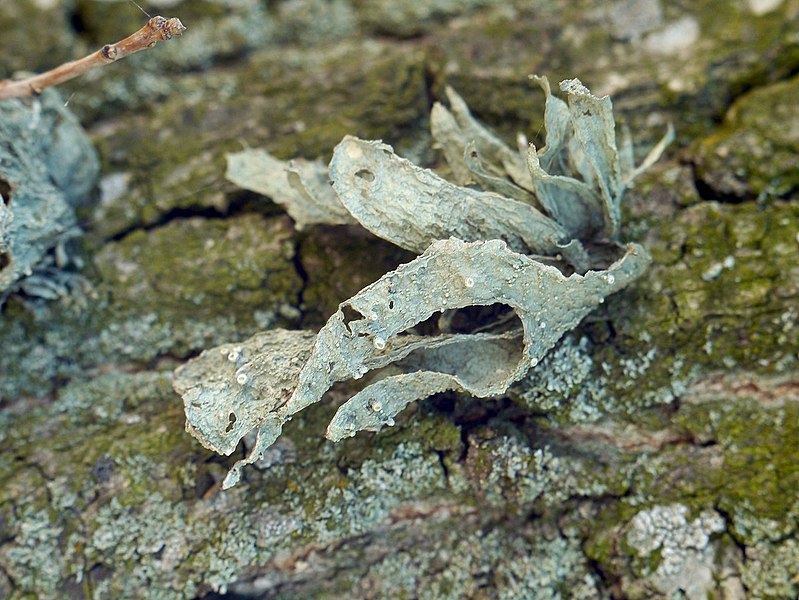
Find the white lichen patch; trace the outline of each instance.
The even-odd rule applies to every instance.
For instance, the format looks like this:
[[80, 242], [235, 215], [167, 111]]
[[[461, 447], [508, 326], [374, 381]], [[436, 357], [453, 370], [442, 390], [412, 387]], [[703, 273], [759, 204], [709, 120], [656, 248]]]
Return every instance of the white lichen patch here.
[[63, 535], [63, 527], [53, 522], [46, 510], [37, 510], [25, 505], [18, 513], [13, 521], [7, 529], [12, 535], [13, 543], [4, 545], [2, 551], [4, 562], [4, 571], [20, 586], [24, 586], [31, 590], [35, 584], [45, 586], [55, 590], [66, 562], [63, 551], [58, 542], [59, 536]]
[[750, 11], [756, 16], [761, 16], [777, 9], [783, 4], [783, 0], [747, 0], [747, 4]]
[[463, 598], [477, 598], [488, 593], [498, 600], [558, 600], [565, 597], [582, 598], [601, 598], [599, 581], [583, 554], [578, 537], [547, 532], [544, 536], [524, 536], [515, 531], [511, 535], [501, 529], [482, 530], [464, 535], [462, 525], [435, 532], [438, 547], [404, 547], [370, 566], [364, 575], [358, 574], [352, 581], [352, 595], [356, 597], [401, 598], [418, 598], [422, 600], [459, 600]]
[[795, 537], [777, 543], [761, 542], [747, 546], [746, 553], [746, 560], [741, 569], [742, 580], [748, 589], [752, 590], [761, 597], [780, 598], [795, 598], [799, 592], [799, 543]]
[[736, 261], [733, 255], [729, 255], [722, 261], [714, 262], [703, 272], [701, 276], [704, 281], [709, 282], [718, 278], [722, 273], [724, 269], [733, 269]]
[[576, 342], [572, 337], [567, 337], [546, 355], [537, 369], [533, 370], [520, 384], [522, 390], [521, 397], [528, 405], [544, 410], [551, 410], [559, 406], [575, 389], [583, 389], [583, 385], [590, 376], [593, 366], [593, 361], [588, 349], [588, 338], [582, 338]]
[[690, 51], [691, 47], [699, 40], [701, 32], [698, 20], [694, 16], [687, 15], [667, 24], [660, 29], [652, 32], [644, 38], [643, 44], [646, 49], [653, 54], [666, 55], [682, 55]]
[[689, 508], [680, 504], [658, 506], [640, 512], [630, 521], [626, 535], [626, 541], [639, 555], [645, 557], [657, 552], [661, 560], [653, 573], [642, 573], [656, 590], [667, 595], [680, 592], [689, 600], [706, 600], [708, 594], [714, 587], [714, 568], [715, 550], [711, 542], [711, 536], [724, 530], [726, 525], [724, 518], [713, 510], [704, 511], [695, 519], [688, 521]]
[[331, 487], [323, 503], [323, 507], [316, 520], [321, 525], [316, 534], [319, 540], [334, 539], [339, 535], [337, 528], [326, 525], [347, 523], [350, 535], [373, 530], [377, 526], [386, 521], [390, 514], [404, 499], [417, 498], [426, 491], [446, 489], [446, 479], [437, 455], [431, 452], [425, 452], [421, 444], [405, 443], [397, 446], [389, 457], [383, 460], [369, 459], [356, 470], [349, 472], [347, 485]]
[[636, 381], [648, 371], [652, 364], [657, 354], [657, 348], [651, 348], [647, 353], [639, 357], [622, 359], [620, 363], [627, 382], [626, 387], [634, 386]]
[[499, 440], [485, 444], [483, 450], [489, 453], [491, 468], [481, 487], [490, 501], [501, 505], [507, 501], [508, 490], [512, 490], [518, 501], [525, 504], [543, 499], [544, 504], [554, 505], [576, 495], [597, 496], [608, 493], [609, 487], [603, 477], [595, 475], [600, 471], [588, 467], [581, 460], [567, 460], [557, 455], [548, 447], [534, 448], [513, 437], [504, 437]]
[[615, 37], [625, 40], [637, 41], [645, 34], [662, 24], [664, 11], [661, 0], [617, 0], [600, 9], [604, 14], [609, 26]]

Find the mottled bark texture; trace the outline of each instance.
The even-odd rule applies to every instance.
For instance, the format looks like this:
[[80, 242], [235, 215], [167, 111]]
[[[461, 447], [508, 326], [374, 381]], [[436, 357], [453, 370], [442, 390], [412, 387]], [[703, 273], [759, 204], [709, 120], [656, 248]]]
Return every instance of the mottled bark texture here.
[[[647, 0], [555, 2], [298, 0], [293, 2], [151, 1], [192, 26], [182, 40], [131, 57], [99, 76], [64, 84], [61, 93], [90, 135], [101, 160], [99, 185], [68, 205], [82, 235], [41, 247], [39, 285], [9, 294], [0, 311], [0, 597], [21, 598], [361, 597], [366, 598], [794, 598], [799, 592], [799, 466], [799, 380], [795, 374], [799, 344], [799, 236], [796, 0], [741, 0], [722, 10], [710, 0], [687, 3]], [[172, 370], [205, 348], [280, 327], [317, 331], [342, 301], [412, 256], [351, 225], [308, 226], [299, 234], [279, 205], [225, 181], [225, 153], [263, 147], [282, 161], [297, 156], [326, 161], [346, 133], [391, 144], [399, 155], [451, 177], [429, 139], [429, 108], [452, 87], [511, 147], [519, 130], [539, 146], [545, 96], [526, 75], [535, 72], [555, 81], [577, 76], [596, 94], [609, 93], [641, 149], [651, 146], [673, 122], [677, 141], [624, 198], [621, 239], [646, 245], [654, 261], [642, 280], [607, 299], [505, 396], [480, 400], [448, 392], [410, 406], [381, 434], [364, 432], [334, 445], [319, 434], [355, 387], [337, 387], [286, 425], [282, 436], [232, 490], [221, 491], [222, 476], [247, 447], [224, 459], [202, 448], [184, 429], [183, 404], [172, 388]], [[127, 1], [0, 2], [0, 78], [70, 60], [140, 27], [143, 15]], [[4, 174], [0, 163], [0, 190], [7, 213], [19, 198]], [[38, 215], [49, 232], [57, 213]], [[49, 182], [61, 195], [77, 188]]]

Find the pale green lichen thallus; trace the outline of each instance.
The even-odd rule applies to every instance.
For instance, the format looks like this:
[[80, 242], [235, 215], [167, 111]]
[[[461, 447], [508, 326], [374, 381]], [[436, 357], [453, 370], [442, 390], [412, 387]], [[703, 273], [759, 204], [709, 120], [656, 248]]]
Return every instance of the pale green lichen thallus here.
[[[628, 136], [617, 146], [610, 98], [596, 98], [577, 79], [561, 82], [567, 101], [554, 97], [545, 78], [536, 78], [546, 94], [546, 145], [538, 150], [521, 136], [514, 150], [471, 116], [465, 101], [448, 88], [449, 109], [437, 103], [431, 114], [432, 134], [449, 165], [454, 183], [397, 156], [387, 144], [346, 136], [334, 151], [330, 165], [299, 159], [285, 163], [258, 149], [228, 155], [228, 179], [241, 186], [268, 195], [284, 206], [299, 228], [321, 223], [357, 223], [377, 236], [420, 255], [385, 275], [343, 303], [317, 335], [302, 331], [269, 330], [241, 343], [210, 349], [175, 371], [174, 387], [184, 399], [188, 430], [207, 447], [225, 455], [233, 452], [244, 435], [257, 433], [247, 457], [237, 462], [224, 481], [226, 488], [238, 483], [242, 467], [257, 460], [279, 435], [285, 422], [320, 398], [336, 382], [358, 379], [370, 371], [392, 365], [394, 373], [364, 387], [340, 407], [325, 433], [332, 441], [393, 425], [395, 416], [412, 401], [449, 389], [481, 397], [502, 394], [542, 360], [549, 349], [608, 295], [625, 287], [643, 273], [651, 259], [640, 245], [618, 243], [622, 195], [633, 179], [657, 159], [673, 136], [671, 129], [636, 169]], [[482, 323], [479, 332], [417, 335], [413, 328], [436, 314], [449, 314], [465, 307], [498, 305], [510, 307], [519, 319], [517, 328]], [[592, 254], [586, 248], [604, 248]]]

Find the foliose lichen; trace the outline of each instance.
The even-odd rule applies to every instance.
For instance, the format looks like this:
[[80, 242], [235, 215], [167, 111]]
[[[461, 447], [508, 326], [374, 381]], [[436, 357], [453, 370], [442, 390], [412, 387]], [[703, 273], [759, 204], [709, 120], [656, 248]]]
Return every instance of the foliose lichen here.
[[65, 242], [80, 233], [75, 212], [76, 207], [87, 200], [99, 171], [99, 161], [91, 143], [74, 116], [69, 113], [56, 92], [48, 90], [32, 100], [8, 100], [0, 103], [0, 304], [12, 292], [20, 288], [30, 295], [53, 298], [66, 294], [67, 280], [60, 270], [70, 261], [65, 249]]
[[[432, 111], [432, 130], [459, 183], [452, 183], [395, 155], [391, 146], [346, 136], [334, 151], [328, 171], [333, 190], [325, 186], [323, 165], [304, 161], [282, 163], [264, 151], [247, 151], [230, 157], [228, 177], [252, 189], [270, 194], [294, 217], [298, 225], [357, 222], [372, 233], [421, 256], [385, 275], [344, 303], [314, 338], [305, 332], [268, 331], [236, 347], [212, 348], [176, 371], [174, 385], [185, 401], [187, 429], [209, 448], [224, 454], [232, 454], [242, 437], [256, 430], [256, 440], [247, 457], [234, 465], [223, 486], [236, 485], [243, 466], [257, 461], [295, 414], [317, 401], [336, 382], [360, 378], [373, 369], [400, 368], [361, 390], [340, 408], [327, 429], [327, 438], [336, 441], [362, 430], [380, 431], [411, 401], [450, 389], [481, 397], [502, 394], [540, 361], [549, 349], [609, 294], [622, 289], [642, 273], [650, 261], [642, 246], [618, 244], [622, 195], [635, 177], [655, 161], [672, 137], [671, 129], [638, 168], [634, 166], [629, 135], [617, 146], [610, 98], [595, 98], [577, 79], [562, 82], [569, 103], [552, 96], [546, 78], [537, 78], [546, 93], [546, 146], [539, 150], [520, 137], [518, 152], [511, 149], [472, 117], [462, 98], [448, 89], [452, 112], [438, 103]], [[507, 310], [462, 332], [448, 329], [458, 310], [482, 306], [511, 307], [519, 321], [510, 322]], [[413, 329], [440, 312], [440, 335], [424, 335]], [[462, 185], [475, 182], [481, 189]]]

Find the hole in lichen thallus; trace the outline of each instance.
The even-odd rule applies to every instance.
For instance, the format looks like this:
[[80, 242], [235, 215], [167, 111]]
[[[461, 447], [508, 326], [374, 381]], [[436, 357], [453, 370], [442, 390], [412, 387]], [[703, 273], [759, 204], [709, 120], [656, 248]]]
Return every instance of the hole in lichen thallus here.
[[10, 205], [12, 193], [12, 187], [10, 183], [6, 180], [0, 176], [0, 196], [3, 198], [0, 198], [0, 202], [7, 206]]
[[355, 176], [361, 179], [371, 183], [375, 180], [375, 176], [372, 172], [367, 169], [359, 169], [355, 174]]
[[341, 307], [344, 318], [344, 324], [351, 333], [352, 331], [350, 325], [353, 321], [357, 321], [363, 319], [363, 315], [349, 305], [349, 304], [345, 304]]
[[[9, 181], [1, 177], [0, 178], [0, 205], [10, 206], [12, 194], [12, 187]], [[4, 252], [0, 252], [0, 271], [6, 268], [11, 262], [11, 258], [9, 254]]]
[[498, 330], [505, 331], [512, 328], [521, 328], [521, 323], [512, 307], [499, 303], [489, 305], [470, 306], [452, 310], [438, 311], [405, 332], [398, 334], [411, 333], [417, 335], [434, 336], [444, 334], [467, 334], [490, 330], [494, 331]]
[[233, 430], [235, 424], [237, 420], [235, 413], [231, 412], [228, 416], [229, 422], [225, 430], [226, 434]]

